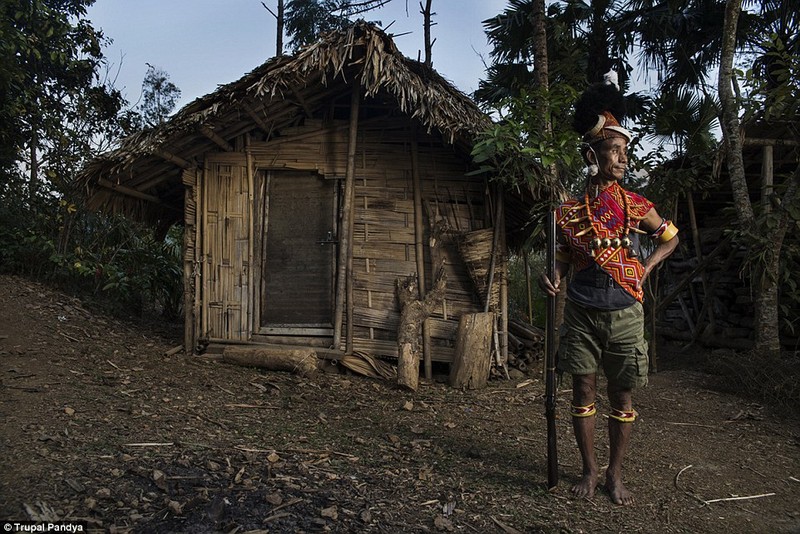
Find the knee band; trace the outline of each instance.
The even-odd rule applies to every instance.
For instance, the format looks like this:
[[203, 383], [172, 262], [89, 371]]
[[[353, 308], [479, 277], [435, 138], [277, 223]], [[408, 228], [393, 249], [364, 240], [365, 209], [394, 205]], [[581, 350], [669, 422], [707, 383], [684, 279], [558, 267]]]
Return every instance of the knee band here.
[[571, 415], [574, 417], [579, 417], [579, 418], [592, 416], [596, 414], [596, 410], [595, 403], [591, 403], [590, 405], [581, 407], [579, 406], [571, 405]]
[[616, 409], [612, 407], [610, 412], [609, 417], [623, 423], [632, 423], [636, 418], [638, 414], [635, 410], [625, 411]]

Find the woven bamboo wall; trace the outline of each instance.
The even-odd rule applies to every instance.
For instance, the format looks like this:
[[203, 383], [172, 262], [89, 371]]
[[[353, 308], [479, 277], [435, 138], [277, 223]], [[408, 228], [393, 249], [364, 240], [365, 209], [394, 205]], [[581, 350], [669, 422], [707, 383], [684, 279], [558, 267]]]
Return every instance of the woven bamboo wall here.
[[[394, 282], [416, 272], [413, 181], [412, 177], [410, 125], [404, 122], [378, 123], [373, 121], [359, 129], [355, 175], [355, 210], [353, 244], [353, 315], [354, 349], [381, 356], [397, 356], [396, 335], [399, 314]], [[429, 244], [430, 227], [428, 213], [446, 221], [451, 232], [445, 235], [442, 248], [448, 280], [446, 301], [429, 321], [434, 361], [451, 361], [456, 330], [461, 314], [482, 311], [482, 305], [456, 245], [459, 234], [486, 227], [486, 184], [479, 178], [465, 176], [468, 164], [437, 138], [422, 133], [419, 137], [419, 170], [422, 187], [426, 286], [430, 287], [432, 272]], [[226, 339], [245, 339], [246, 328], [241, 323], [249, 313], [235, 301], [247, 306], [254, 298], [247, 294], [246, 277], [234, 277], [231, 272], [248, 267], [231, 265], [234, 242], [223, 243], [217, 239], [223, 236], [219, 218], [224, 210], [228, 221], [228, 235], [241, 242], [249, 211], [241, 202], [247, 197], [243, 171], [221, 164], [216, 171], [207, 168], [207, 175], [217, 182], [206, 184], [208, 246], [212, 257], [223, 258], [209, 267], [204, 303], [209, 319], [205, 331], [224, 333]], [[315, 171], [329, 179], [343, 179], [346, 171], [348, 133], [344, 123], [327, 124], [308, 121], [304, 126], [283, 130], [276, 140], [250, 143], [248, 149], [254, 169], [278, 170], [285, 169]], [[255, 289], [259, 286], [256, 272]]]
[[[410, 134], [408, 128], [394, 129], [378, 124], [360, 130], [356, 167], [354, 247], [354, 348], [373, 354], [397, 356], [395, 340], [399, 314], [395, 293], [395, 281], [417, 272], [414, 225], [414, 199]], [[484, 182], [479, 179], [465, 177], [466, 164], [432, 137], [421, 135], [419, 142], [419, 167], [424, 215], [424, 239], [426, 287], [431, 287], [432, 268], [428, 243], [430, 232], [428, 211], [436, 217], [446, 219], [453, 234], [444, 236], [442, 248], [448, 282], [446, 300], [429, 321], [433, 349], [431, 357], [435, 361], [451, 362], [454, 341], [460, 315], [479, 310], [480, 306], [464, 264], [459, 255], [454, 240], [455, 234], [468, 229], [483, 226], [484, 206]]]
[[238, 153], [224, 157], [208, 156], [205, 163], [203, 191], [202, 282], [202, 318], [201, 335], [212, 339], [249, 340], [251, 333], [251, 313], [254, 296], [251, 290], [249, 267], [251, 259], [251, 197], [245, 155]]

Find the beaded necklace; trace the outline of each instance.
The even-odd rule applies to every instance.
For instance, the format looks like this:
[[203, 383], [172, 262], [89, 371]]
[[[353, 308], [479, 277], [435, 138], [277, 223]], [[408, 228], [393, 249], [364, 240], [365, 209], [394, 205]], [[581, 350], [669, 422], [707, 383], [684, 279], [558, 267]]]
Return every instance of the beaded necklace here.
[[629, 234], [631, 230], [639, 231], [637, 228], [631, 228], [631, 219], [628, 196], [624, 190], [621, 191], [622, 195], [624, 216], [623, 230], [620, 236], [612, 238], [600, 238], [600, 233], [598, 226], [591, 208], [591, 204], [587, 187], [584, 199], [584, 203], [586, 211], [586, 218], [590, 225], [590, 230], [593, 236], [590, 240], [589, 247], [593, 256], [595, 256], [598, 250], [603, 249], [624, 247], [629, 249], [629, 253], [633, 256], [637, 255], [635, 254]]

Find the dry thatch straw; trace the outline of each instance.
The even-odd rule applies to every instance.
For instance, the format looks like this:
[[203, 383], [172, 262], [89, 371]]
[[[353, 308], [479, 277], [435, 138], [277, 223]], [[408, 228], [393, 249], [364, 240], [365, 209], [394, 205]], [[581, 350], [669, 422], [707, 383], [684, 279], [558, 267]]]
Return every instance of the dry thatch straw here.
[[294, 101], [299, 95], [301, 101], [323, 90], [358, 83], [367, 97], [385, 94], [395, 101], [400, 111], [417, 120], [430, 132], [438, 131], [447, 142], [470, 146], [475, 135], [491, 125], [491, 121], [472, 100], [433, 70], [402, 55], [388, 35], [373, 25], [360, 21], [345, 30], [324, 35], [320, 40], [292, 56], [278, 56], [268, 61], [237, 81], [221, 86], [215, 91], [190, 103], [164, 124], [134, 134], [124, 140], [118, 148], [96, 158], [87, 165], [80, 177], [90, 196], [90, 208], [123, 213], [151, 223], [180, 220], [183, 204], [180, 166], [190, 169], [197, 165], [205, 151], [217, 149], [209, 139], [208, 131], [229, 138], [266, 125], [272, 131], [289, 124], [305, 110]]

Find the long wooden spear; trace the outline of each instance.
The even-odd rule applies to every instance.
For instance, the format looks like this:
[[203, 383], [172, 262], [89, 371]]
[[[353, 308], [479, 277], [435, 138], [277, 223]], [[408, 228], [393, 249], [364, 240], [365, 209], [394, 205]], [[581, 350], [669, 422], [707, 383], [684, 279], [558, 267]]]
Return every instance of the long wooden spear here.
[[[545, 368], [545, 412], [547, 423], [547, 462], [548, 490], [556, 487], [558, 483], [557, 443], [556, 428], [556, 366], [557, 362], [556, 343], [556, 297], [548, 295], [546, 311]], [[547, 276], [550, 281], [555, 280], [556, 268], [556, 233], [555, 214], [551, 206], [548, 212], [546, 225], [547, 239], [546, 259], [547, 263]]]

